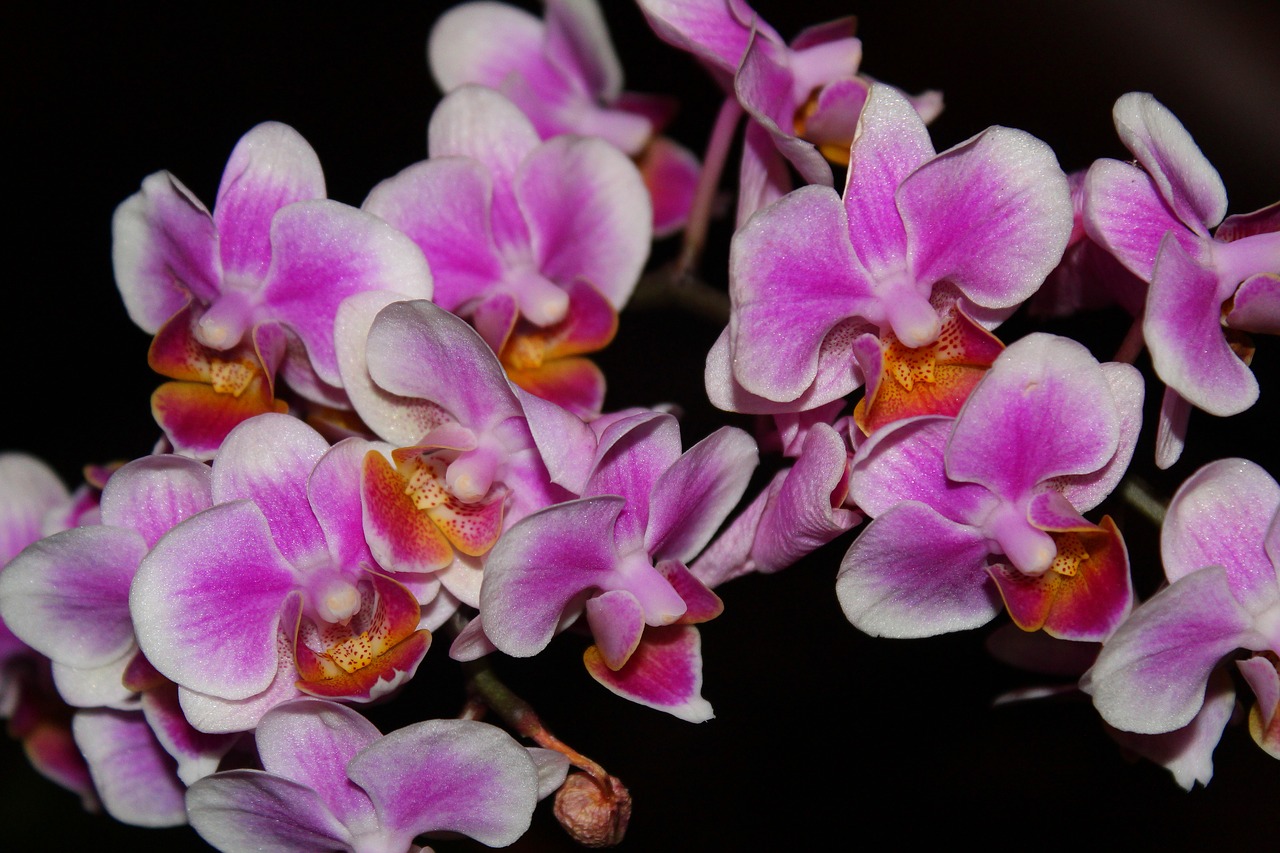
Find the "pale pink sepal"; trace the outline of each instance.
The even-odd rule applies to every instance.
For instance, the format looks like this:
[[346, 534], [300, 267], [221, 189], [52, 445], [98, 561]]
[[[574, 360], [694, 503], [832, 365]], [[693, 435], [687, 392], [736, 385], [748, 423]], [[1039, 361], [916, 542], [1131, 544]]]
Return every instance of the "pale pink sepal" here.
[[184, 825], [187, 821], [183, 797], [184, 789], [176, 774], [176, 762], [162, 749], [142, 713], [101, 709], [79, 711], [71, 723], [74, 737], [89, 766], [97, 793], [108, 813], [121, 822], [137, 826], [157, 828]]
[[70, 494], [56, 473], [45, 462], [29, 454], [17, 452], [0, 452], [0, 567], [4, 566], [22, 549], [43, 536], [53, 532], [44, 530], [43, 525], [46, 514], [70, 502]]

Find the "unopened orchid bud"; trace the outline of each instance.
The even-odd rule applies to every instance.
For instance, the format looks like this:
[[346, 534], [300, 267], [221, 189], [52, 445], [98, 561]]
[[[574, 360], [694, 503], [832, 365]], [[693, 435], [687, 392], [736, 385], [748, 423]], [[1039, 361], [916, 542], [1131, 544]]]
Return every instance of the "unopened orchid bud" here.
[[590, 848], [610, 847], [619, 844], [624, 836], [631, 816], [632, 800], [629, 792], [619, 779], [609, 775], [607, 785], [585, 773], [577, 772], [569, 775], [555, 796], [554, 814], [566, 831], [579, 843]]

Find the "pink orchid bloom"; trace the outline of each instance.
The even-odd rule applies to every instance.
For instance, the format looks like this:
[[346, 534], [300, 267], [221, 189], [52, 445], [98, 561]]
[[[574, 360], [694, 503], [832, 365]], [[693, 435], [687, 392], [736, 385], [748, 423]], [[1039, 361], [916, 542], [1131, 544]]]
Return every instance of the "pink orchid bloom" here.
[[431, 601], [438, 586], [434, 579], [404, 574], [393, 581], [375, 561], [364, 536], [360, 495], [360, 469], [370, 442], [350, 438], [332, 447], [314, 430], [291, 416], [265, 413], [245, 422], [231, 432], [211, 467], [211, 507], [172, 528], [146, 555], [135, 574], [128, 599], [140, 648], [158, 672], [179, 685], [182, 708], [193, 725], [205, 732], [230, 732], [250, 729], [271, 706], [307, 694], [365, 703], [388, 694], [412, 677], [430, 642], [419, 603]]
[[363, 208], [397, 227], [416, 242], [430, 263], [435, 279], [435, 304], [470, 321], [511, 371], [542, 371], [534, 390], [584, 414], [597, 414], [603, 402], [604, 376], [592, 362], [575, 355], [600, 349], [613, 338], [617, 312], [627, 302], [648, 256], [651, 230], [649, 197], [634, 165], [614, 147], [596, 137], [558, 136], [543, 142], [529, 119], [501, 93], [478, 85], [465, 85], [445, 96], [432, 115], [428, 133], [429, 158], [380, 183], [370, 193]]
[[1080, 682], [1105, 720], [1120, 730], [1138, 733], [1161, 733], [1187, 726], [1208, 704], [1206, 688], [1214, 671], [1240, 648], [1256, 653], [1236, 663], [1256, 700], [1249, 717], [1249, 729], [1256, 742], [1271, 755], [1280, 758], [1280, 675], [1275, 662], [1280, 646], [1280, 485], [1254, 462], [1236, 458], [1208, 463], [1185, 481], [1171, 500], [1161, 532], [1161, 552], [1168, 585], [1141, 605], [1104, 644], [1096, 662]]
[[698, 633], [691, 625], [714, 617], [723, 608], [718, 598], [690, 573], [686, 563], [699, 553], [742, 495], [758, 460], [755, 442], [740, 429], [723, 427], [682, 454], [678, 424], [671, 415], [643, 412], [613, 420], [600, 434], [576, 500], [559, 503], [530, 515], [507, 531], [488, 556], [479, 607], [484, 633], [497, 649], [515, 656], [533, 656], [545, 648], [557, 631], [584, 614], [595, 642], [586, 659], [592, 676], [621, 696], [694, 722], [711, 718], [710, 705], [700, 696], [701, 664]]
[[[804, 186], [757, 213], [734, 235], [730, 255], [731, 321], [709, 354], [705, 381], [713, 404], [730, 411], [761, 412], [803, 411], [843, 397], [860, 387], [864, 372], [893, 374], [900, 367], [925, 379], [957, 344], [965, 359], [979, 352], [992, 359], [1000, 346], [978, 326], [992, 328], [1035, 291], [1058, 263], [1071, 230], [1072, 208], [1066, 179], [1049, 147], [1023, 132], [996, 126], [941, 154], [936, 155], [923, 122], [904, 96], [888, 86], [873, 85], [860, 117], [843, 200], [829, 186]], [[944, 396], [953, 415], [976, 380], [959, 374], [960, 381]], [[888, 360], [895, 341], [908, 351], [900, 364]]]
[[[863, 45], [854, 35], [855, 19], [851, 16], [807, 28], [788, 43], [743, 0], [640, 0], [639, 5], [657, 35], [667, 42], [695, 55], [750, 118], [745, 136], [739, 182], [738, 224], [793, 188], [788, 161], [806, 183], [833, 185], [832, 163], [846, 166], [858, 118], [874, 80], [859, 73]], [[942, 109], [941, 93], [931, 91], [910, 99], [924, 121], [931, 121]], [[736, 120], [738, 113], [722, 113]]]
[[1167, 387], [1162, 416], [1158, 464], [1167, 468], [1179, 457], [1184, 442], [1189, 403], [1219, 417], [1233, 415], [1252, 407], [1258, 396], [1258, 384], [1248, 366], [1253, 350], [1246, 333], [1280, 333], [1280, 202], [1250, 214], [1224, 218], [1227, 208], [1226, 190], [1219, 175], [1177, 118], [1150, 94], [1134, 92], [1118, 98], [1113, 111], [1117, 132], [1137, 160], [1136, 164], [1104, 159], [1093, 163], [1086, 177], [1084, 223], [1091, 237], [1112, 253], [1127, 269], [1149, 284], [1142, 331], [1157, 374]]
[[[212, 214], [171, 173], [157, 172], [144, 179], [141, 191], [120, 204], [113, 217], [113, 263], [117, 284], [131, 320], [153, 335], [189, 304], [198, 316], [192, 331], [195, 344], [221, 353], [244, 344], [264, 355], [275, 351], [275, 342], [262, 339], [282, 329], [288, 345], [281, 369], [290, 387], [308, 400], [343, 405], [333, 341], [333, 322], [338, 304], [349, 295], [370, 290], [387, 290], [409, 298], [430, 298], [432, 290], [430, 272], [419, 251], [402, 234], [368, 213], [325, 198], [325, 181], [314, 150], [293, 128], [269, 121], [253, 128], [240, 139], [225, 168]], [[268, 357], [261, 364], [272, 368], [276, 359]], [[228, 388], [232, 405], [237, 394]]]
[[421, 853], [413, 839], [424, 833], [461, 834], [494, 848], [510, 845], [528, 830], [537, 801], [560, 786], [566, 776], [567, 759], [546, 749], [525, 749], [499, 728], [471, 720], [430, 720], [412, 724], [383, 736], [370, 721], [345, 706], [313, 699], [301, 699], [280, 705], [264, 715], [255, 732], [262, 768], [220, 772], [191, 785], [186, 800], [193, 828], [222, 853], [247, 853], [264, 849], [297, 853], [337, 849], [351, 853]]
[[1139, 371], [1127, 364], [1098, 364], [1082, 344], [1038, 332], [1011, 344], [994, 363], [956, 418], [925, 416], [897, 422], [874, 433], [855, 454], [849, 492], [857, 506], [873, 518], [845, 555], [837, 580], [837, 595], [847, 618], [858, 628], [876, 636], [917, 637], [982, 626], [1000, 612], [1001, 598], [1016, 623], [1028, 631], [1042, 628], [1055, 637], [1097, 641], [1108, 635], [1131, 609], [1132, 592], [1124, 543], [1108, 518], [1097, 526], [1081, 516], [1108, 496], [1126, 470], [1139, 432], [1143, 386]]
[[[50, 659], [19, 638], [0, 617], [0, 719], [6, 720], [7, 734], [20, 741], [33, 767], [43, 776], [79, 796], [86, 810], [94, 810], [100, 804], [86, 762], [75, 745], [70, 728], [71, 709], [56, 691]], [[81, 523], [92, 524], [97, 520], [97, 492], [84, 487], [71, 494], [55, 472], [42, 460], [24, 453], [0, 452], [0, 577], [13, 558], [39, 539]]]
[[53, 675], [60, 695], [79, 710], [71, 723], [75, 741], [84, 756], [96, 790], [107, 812], [122, 822], [142, 826], [170, 826], [185, 823], [183, 784], [214, 770], [235, 739], [198, 734], [162, 698], [174, 693], [174, 685], [153, 678], [147, 685], [138, 674], [152, 671], [139, 654], [128, 604], [131, 581], [143, 556], [173, 525], [211, 506], [208, 466], [187, 458], [170, 455], [142, 457], [114, 471], [102, 490], [99, 524], [75, 527], [39, 540], [14, 559], [0, 577], [0, 607], [16, 633], [53, 661]]
[[437, 20], [428, 39], [428, 61], [437, 84], [446, 95], [464, 84], [478, 84], [501, 91], [529, 118], [543, 141], [562, 134], [601, 137], [636, 161], [652, 199], [654, 236], [665, 236], [679, 230], [687, 219], [700, 167], [693, 153], [659, 133], [675, 112], [677, 103], [674, 98], [623, 91], [623, 72], [610, 40], [599, 5], [593, 0], [546, 0], [543, 20], [506, 2], [467, 2], [450, 9]]
[[[453, 596], [472, 607], [478, 605], [482, 574], [480, 560], [504, 530], [530, 513], [573, 495], [552, 482], [530, 430], [524, 404], [493, 352], [476, 331], [457, 316], [427, 301], [388, 302], [386, 295], [368, 294], [348, 300], [338, 313], [342, 374], [355, 410], [374, 433], [394, 447], [390, 462], [377, 453], [366, 456], [362, 476], [365, 532], [376, 559], [391, 571], [432, 572]], [[575, 415], [564, 415], [580, 424]]]

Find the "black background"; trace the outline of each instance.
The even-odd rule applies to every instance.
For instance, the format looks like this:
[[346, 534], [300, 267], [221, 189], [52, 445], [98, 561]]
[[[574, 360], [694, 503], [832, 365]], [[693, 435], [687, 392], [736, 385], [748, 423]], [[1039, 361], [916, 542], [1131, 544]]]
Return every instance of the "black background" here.
[[[851, 534], [777, 576], [744, 578], [720, 589], [727, 611], [702, 629], [706, 695], [718, 717], [697, 727], [615, 698], [591, 681], [580, 666], [581, 643], [568, 635], [533, 661], [497, 660], [500, 672], [541, 711], [550, 728], [627, 782], [636, 798], [628, 850], [876, 847], [932, 840], [1057, 847], [1127, 843], [1174, 849], [1274, 839], [1280, 770], [1237, 726], [1224, 735], [1210, 786], [1186, 794], [1156, 765], [1126, 761], [1083, 700], [1050, 701], [990, 708], [999, 692], [1041, 680], [997, 663], [982, 647], [988, 630], [911, 642], [868, 639], [843, 621], [833, 593], [834, 574]], [[157, 380], [144, 363], [149, 338], [129, 322], [114, 288], [110, 263], [109, 216], [149, 172], [168, 168], [210, 206], [225, 160], [239, 136], [263, 119], [289, 122], [313, 144], [324, 166], [331, 197], [357, 206], [374, 183], [425, 156], [425, 126], [438, 94], [427, 71], [423, 45], [443, 2], [386, 4], [323, 4], [121, 4], [115, 8], [25, 4], [6, 9], [3, 94], [7, 148], [4, 307], [0, 311], [4, 403], [0, 448], [35, 452], [72, 482], [83, 463], [133, 458], [149, 451], [157, 435], [146, 401]], [[1068, 172], [1102, 156], [1127, 157], [1111, 128], [1110, 105], [1127, 90], [1150, 90], [1182, 119], [1223, 176], [1235, 214], [1280, 199], [1275, 140], [1280, 137], [1280, 4], [1269, 2], [1051, 0], [1047, 2], [757, 2], [755, 7], [787, 38], [804, 25], [855, 12], [864, 46], [863, 72], [908, 90], [942, 89], [947, 108], [931, 129], [940, 151], [995, 123], [1026, 129], [1051, 144]], [[619, 337], [600, 360], [611, 380], [608, 407], [674, 402], [684, 409], [688, 443], [723, 423], [748, 424], [710, 409], [701, 390], [702, 361], [720, 329], [694, 317], [624, 312]], [[74, 797], [35, 775], [14, 741], [0, 743], [0, 818], [6, 850], [39, 851], [134, 844], [175, 851], [208, 849], [189, 829], [141, 830], [80, 811]], [[602, 0], [632, 90], [678, 94], [684, 106], [668, 133], [700, 152], [720, 95], [695, 62], [655, 39], [631, 2]], [[1169, 473], [1150, 464], [1153, 423], [1149, 418], [1133, 468], [1166, 494], [1204, 461], [1243, 454], [1277, 470], [1268, 430], [1279, 393], [1275, 340], [1261, 340], [1255, 364], [1263, 402], [1229, 421], [1194, 413], [1187, 454]], [[439, 642], [408, 692], [373, 714], [384, 730], [457, 711], [461, 685]], [[1140, 594], [1150, 594], [1158, 570], [1154, 528], [1110, 501], [1130, 546]], [[1108, 359], [1125, 331], [1126, 318], [1103, 312], [1041, 327], [1078, 338]], [[573, 850], [543, 804], [517, 850]], [[723, 288], [728, 227], [716, 225], [701, 274]], [[1018, 315], [999, 333], [1007, 343], [1034, 327]], [[1149, 385], [1148, 415], [1154, 414], [1160, 387]], [[664, 242], [655, 248], [655, 264], [674, 250]], [[467, 842], [449, 842], [437, 850], [477, 849]]]

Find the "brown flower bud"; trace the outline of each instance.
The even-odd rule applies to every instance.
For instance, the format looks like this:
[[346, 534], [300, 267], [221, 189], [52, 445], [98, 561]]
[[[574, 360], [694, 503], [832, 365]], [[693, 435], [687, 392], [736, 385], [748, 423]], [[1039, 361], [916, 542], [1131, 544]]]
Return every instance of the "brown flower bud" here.
[[569, 775], [555, 796], [554, 813], [565, 830], [578, 842], [587, 847], [595, 848], [615, 846], [622, 841], [631, 815], [632, 802], [630, 793], [617, 777], [609, 776], [607, 786], [586, 773], [576, 772]]

